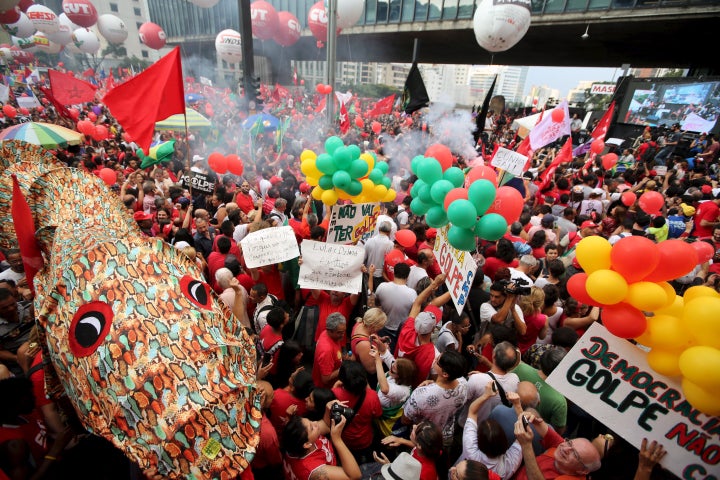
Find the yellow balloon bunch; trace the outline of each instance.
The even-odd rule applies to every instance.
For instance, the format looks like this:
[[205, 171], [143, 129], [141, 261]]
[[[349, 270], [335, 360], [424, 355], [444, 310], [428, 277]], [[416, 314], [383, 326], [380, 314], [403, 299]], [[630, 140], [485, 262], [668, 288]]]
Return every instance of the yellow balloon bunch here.
[[396, 198], [396, 192], [390, 188], [391, 183], [390, 178], [386, 176], [388, 172], [388, 164], [384, 162], [377, 162], [374, 156], [369, 153], [361, 153], [360, 148], [356, 145], [345, 146], [340, 138], [334, 136], [328, 138], [325, 143], [326, 152], [319, 155], [310, 150], [303, 151], [300, 157], [300, 166], [308, 184], [314, 187], [311, 193], [312, 197], [322, 201], [325, 205], [332, 206], [340, 199], [350, 200], [354, 203], [391, 202]]

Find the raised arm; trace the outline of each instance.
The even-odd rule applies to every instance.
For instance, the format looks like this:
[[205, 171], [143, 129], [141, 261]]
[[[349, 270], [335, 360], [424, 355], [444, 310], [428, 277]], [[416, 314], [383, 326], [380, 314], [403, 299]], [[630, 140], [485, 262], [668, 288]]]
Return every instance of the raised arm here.
[[431, 284], [418, 295], [414, 301], [408, 316], [412, 318], [416, 317], [420, 312], [423, 304], [426, 301], [430, 294], [434, 292], [444, 281], [446, 277], [445, 274], [441, 273], [435, 278]]

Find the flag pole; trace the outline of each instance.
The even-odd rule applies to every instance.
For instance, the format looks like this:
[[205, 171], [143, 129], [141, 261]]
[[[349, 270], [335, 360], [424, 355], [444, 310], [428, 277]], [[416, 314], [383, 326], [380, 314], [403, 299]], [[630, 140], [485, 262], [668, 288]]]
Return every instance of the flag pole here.
[[326, 116], [328, 126], [333, 125], [335, 118], [335, 107], [334, 103], [335, 99], [334, 90], [335, 92], [336, 68], [336, 56], [337, 34], [336, 30], [337, 18], [336, 14], [337, 10], [337, 0], [329, 0], [327, 3], [328, 15], [327, 58], [327, 84], [332, 87], [331, 97], [326, 103]]

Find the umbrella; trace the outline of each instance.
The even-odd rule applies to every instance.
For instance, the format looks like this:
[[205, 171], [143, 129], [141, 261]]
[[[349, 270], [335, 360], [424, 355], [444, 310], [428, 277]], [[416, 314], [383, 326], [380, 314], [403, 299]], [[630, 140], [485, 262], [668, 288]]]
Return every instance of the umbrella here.
[[185, 102], [191, 104], [196, 103], [205, 98], [203, 95], [195, 93], [189, 93], [185, 95]]
[[242, 128], [248, 130], [252, 129], [255, 125], [261, 124], [263, 131], [270, 130], [276, 130], [279, 124], [279, 120], [277, 117], [264, 113], [260, 113], [249, 116], [242, 124]]
[[185, 115], [187, 116], [187, 125], [189, 129], [193, 129], [208, 128], [212, 127], [211, 121], [193, 109], [186, 108], [186, 114], [176, 114], [156, 123], [156, 129], [161, 130], [185, 131]]
[[41, 122], [27, 122], [4, 129], [0, 133], [0, 142], [7, 140], [16, 140], [41, 146], [47, 148], [54, 148], [59, 147], [64, 148], [70, 145], [76, 145], [81, 143], [83, 135], [78, 132], [58, 125]]

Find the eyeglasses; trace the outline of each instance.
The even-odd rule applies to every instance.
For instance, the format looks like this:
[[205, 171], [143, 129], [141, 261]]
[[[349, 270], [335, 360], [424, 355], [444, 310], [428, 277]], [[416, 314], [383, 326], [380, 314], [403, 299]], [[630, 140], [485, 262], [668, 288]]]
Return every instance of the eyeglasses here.
[[590, 470], [584, 462], [583, 462], [579, 453], [573, 445], [572, 443], [572, 439], [566, 439], [565, 442], [569, 445], [572, 452], [575, 458], [580, 465], [586, 470]]

